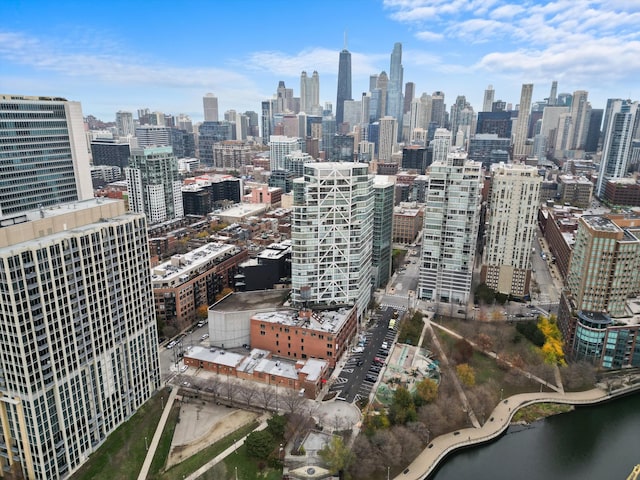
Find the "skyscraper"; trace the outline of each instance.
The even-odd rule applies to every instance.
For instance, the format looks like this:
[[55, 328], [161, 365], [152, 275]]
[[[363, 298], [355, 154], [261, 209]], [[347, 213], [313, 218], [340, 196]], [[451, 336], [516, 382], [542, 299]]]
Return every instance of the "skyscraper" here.
[[395, 149], [398, 126], [397, 120], [391, 116], [385, 116], [379, 120], [378, 159], [382, 162], [391, 162], [393, 153]]
[[446, 162], [449, 153], [452, 145], [452, 136], [450, 131], [446, 129], [442, 128], [437, 128], [435, 131], [433, 140], [429, 143], [433, 151], [433, 162]]
[[377, 83], [377, 88], [380, 92], [380, 96], [378, 112], [379, 116], [376, 120], [383, 117], [387, 115], [388, 101], [388, 95], [387, 95], [389, 84], [389, 78], [386, 72], [382, 71], [378, 76]]
[[490, 112], [492, 109], [492, 105], [494, 100], [495, 92], [492, 85], [489, 85], [485, 91], [484, 94], [483, 107], [482, 111], [485, 112]]
[[591, 106], [588, 102], [588, 91], [579, 90], [574, 92], [571, 107], [571, 128], [569, 137], [569, 148], [573, 150], [580, 150], [584, 148], [584, 144], [588, 130], [589, 124]]
[[352, 100], [351, 56], [350, 52], [346, 48], [346, 47], [340, 52], [339, 57], [338, 81], [337, 86], [336, 113], [336, 122], [338, 126], [344, 122], [344, 100]]
[[319, 76], [317, 71], [314, 71], [311, 77], [308, 77], [306, 71], [303, 71], [301, 75], [300, 84], [300, 111], [309, 115], [322, 113], [320, 112], [319, 93]]
[[93, 197], [87, 141], [84, 130], [83, 117], [80, 103], [54, 97], [10, 95], [2, 94], [0, 98], [0, 173], [2, 177], [0, 184], [0, 216]]
[[131, 211], [146, 214], [150, 224], [160, 223], [171, 219], [184, 217], [181, 189], [181, 183], [178, 172], [178, 162], [173, 154], [172, 147], [133, 148], [131, 152], [129, 167], [125, 169]]
[[607, 181], [613, 178], [620, 178], [626, 175], [631, 155], [631, 144], [640, 119], [638, 109], [639, 103], [621, 100], [613, 101], [609, 123], [606, 128], [606, 134], [603, 145], [602, 154], [596, 189], [596, 196], [603, 198]]
[[448, 153], [445, 161], [439, 160], [432, 163], [427, 190], [424, 220], [422, 253], [418, 291], [419, 298], [440, 302], [455, 304], [466, 304], [470, 294], [478, 231], [481, 199], [481, 163], [469, 160], [461, 149]]
[[513, 155], [516, 158], [528, 155], [526, 145], [530, 113], [532, 94], [533, 88], [533, 84], [523, 84], [522, 87], [518, 115], [515, 129]]
[[386, 115], [394, 117], [400, 125], [402, 123], [403, 103], [402, 95], [403, 77], [402, 54], [402, 44], [398, 42], [394, 44], [394, 45], [390, 60], [390, 67], [389, 84], [387, 94], [387, 110]]
[[169, 127], [152, 125], [142, 125], [144, 126], [137, 127], [135, 131], [135, 135], [138, 141], [138, 146], [142, 147], [155, 146], [164, 146], [171, 145], [171, 132]]
[[446, 107], [444, 102], [445, 98], [445, 92], [437, 91], [432, 94], [431, 99], [431, 121], [436, 123], [436, 126], [443, 128], [445, 127], [446, 113]]
[[203, 98], [204, 118], [204, 122], [216, 122], [219, 120], [218, 107], [218, 98], [211, 93], [207, 93]]
[[126, 137], [127, 136], [135, 136], [135, 125], [133, 119], [133, 115], [131, 112], [117, 111], [116, 114], [116, 126], [118, 130], [118, 136]]
[[411, 109], [411, 104], [415, 97], [415, 82], [407, 82], [405, 85], [405, 90], [404, 99], [403, 114], [409, 113]]
[[539, 202], [539, 194], [542, 178], [535, 167], [521, 164], [496, 164], [491, 166], [491, 195], [489, 203], [487, 237], [482, 270], [482, 280], [491, 288], [499, 292], [522, 297], [529, 292], [531, 246], [535, 238], [537, 227], [537, 214]]
[[0, 243], [0, 292], [0, 355], [2, 359], [0, 368], [0, 454], [4, 477], [12, 469], [12, 478], [44, 480], [68, 478], [118, 426], [133, 415], [160, 386], [157, 334], [149, 266], [147, 227], [144, 215], [126, 213], [123, 202], [109, 199], [94, 199], [62, 205], [56, 209], [26, 212], [22, 223], [6, 226]]
[[[359, 318], [363, 317], [371, 297], [373, 220], [374, 208], [373, 179], [368, 173], [368, 164], [344, 162], [305, 163], [303, 178], [294, 179], [291, 235], [292, 245], [292, 301], [301, 306], [305, 301], [320, 305], [353, 304], [357, 306]], [[302, 294], [308, 288], [309, 297]]]
[[550, 106], [555, 106], [557, 102], [557, 81], [553, 81], [552, 84], [549, 97], [547, 103]]

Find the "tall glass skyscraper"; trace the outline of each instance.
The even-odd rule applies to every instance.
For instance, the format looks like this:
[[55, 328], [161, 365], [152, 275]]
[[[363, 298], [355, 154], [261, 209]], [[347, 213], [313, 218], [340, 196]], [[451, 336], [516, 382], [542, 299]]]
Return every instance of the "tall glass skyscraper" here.
[[402, 93], [403, 79], [402, 52], [402, 43], [395, 43], [391, 56], [390, 63], [390, 72], [387, 97], [387, 115], [392, 116], [401, 124], [402, 123], [403, 105], [403, 97]]
[[351, 53], [345, 48], [340, 52], [339, 61], [337, 92], [336, 117], [336, 122], [338, 126], [344, 122], [344, 100], [352, 100], [352, 89], [351, 66]]

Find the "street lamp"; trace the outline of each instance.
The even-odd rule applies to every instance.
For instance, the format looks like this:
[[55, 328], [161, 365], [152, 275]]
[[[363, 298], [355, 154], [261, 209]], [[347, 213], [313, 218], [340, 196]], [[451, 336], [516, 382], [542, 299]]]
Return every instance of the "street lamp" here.
[[388, 465], [387, 470], [387, 480], [389, 480], [390, 476], [390, 468]]
[[148, 447], [147, 436], [143, 437], [145, 438], [145, 447], [146, 451], [148, 451]]
[[501, 388], [500, 391], [501, 395], [500, 393], [500, 401], [504, 400], [503, 399], [503, 388]]

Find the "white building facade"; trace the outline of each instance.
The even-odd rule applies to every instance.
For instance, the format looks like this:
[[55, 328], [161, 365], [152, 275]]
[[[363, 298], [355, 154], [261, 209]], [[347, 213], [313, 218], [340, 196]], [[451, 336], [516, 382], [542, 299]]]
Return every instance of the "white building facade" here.
[[507, 164], [502, 163], [491, 165], [491, 194], [488, 212], [488, 226], [482, 271], [482, 277], [487, 286], [499, 292], [523, 297], [529, 292], [531, 248], [536, 234], [540, 187], [542, 180], [536, 167], [519, 164]]
[[126, 214], [123, 201], [96, 199], [28, 213], [23, 222], [3, 228], [0, 234], [0, 416], [0, 468], [22, 473], [21, 478], [43, 480], [68, 478], [116, 428], [131, 416], [160, 386], [157, 334], [150, 275], [147, 224], [143, 214]]
[[446, 161], [437, 161], [432, 164], [427, 188], [420, 273], [418, 288], [418, 297], [439, 303], [464, 304], [469, 300], [478, 231], [481, 200], [481, 163], [469, 160], [466, 153], [456, 149], [448, 154]]
[[343, 304], [356, 304], [359, 318], [363, 316], [371, 297], [373, 224], [374, 202], [373, 179], [368, 173], [368, 164], [347, 162], [305, 163], [303, 178], [294, 179], [291, 235], [292, 247], [292, 300], [296, 305], [307, 303], [327, 306]]

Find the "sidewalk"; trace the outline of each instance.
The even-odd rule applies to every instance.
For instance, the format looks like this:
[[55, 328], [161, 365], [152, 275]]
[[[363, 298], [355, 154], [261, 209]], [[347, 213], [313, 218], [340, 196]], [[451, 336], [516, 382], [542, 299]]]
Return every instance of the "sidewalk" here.
[[164, 410], [161, 417], [153, 437], [139, 475], [137, 480], [144, 480], [148, 477], [148, 472], [157, 448], [163, 431], [170, 412], [176, 397], [179, 389], [177, 387], [173, 387], [165, 405]]

